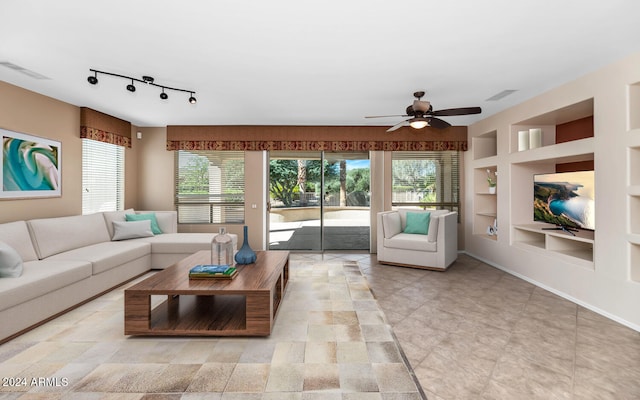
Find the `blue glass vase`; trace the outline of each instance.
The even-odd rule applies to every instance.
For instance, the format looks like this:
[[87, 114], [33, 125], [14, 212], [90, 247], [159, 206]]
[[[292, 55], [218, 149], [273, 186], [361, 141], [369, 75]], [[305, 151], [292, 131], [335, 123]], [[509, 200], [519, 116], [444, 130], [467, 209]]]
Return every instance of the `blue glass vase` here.
[[249, 244], [248, 237], [248, 227], [244, 225], [243, 233], [244, 231], [244, 241], [242, 246], [235, 256], [235, 261], [239, 264], [250, 264], [255, 262], [257, 258], [256, 254], [251, 248]]

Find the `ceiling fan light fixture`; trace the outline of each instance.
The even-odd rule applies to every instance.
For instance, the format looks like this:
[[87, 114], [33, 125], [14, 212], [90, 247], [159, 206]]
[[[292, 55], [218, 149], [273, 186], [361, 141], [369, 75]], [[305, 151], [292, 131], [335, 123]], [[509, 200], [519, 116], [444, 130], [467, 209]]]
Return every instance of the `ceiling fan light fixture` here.
[[412, 128], [417, 129], [422, 129], [428, 126], [429, 126], [428, 120], [425, 118], [421, 117], [417, 117], [409, 120], [409, 124]]
[[163, 87], [161, 94], [160, 93], [160, 98], [164, 100], [168, 99], [168, 95], [164, 92], [164, 88]]
[[195, 104], [197, 103], [197, 99], [193, 96], [193, 92], [191, 92], [191, 95], [189, 99], [188, 100], [190, 104]]

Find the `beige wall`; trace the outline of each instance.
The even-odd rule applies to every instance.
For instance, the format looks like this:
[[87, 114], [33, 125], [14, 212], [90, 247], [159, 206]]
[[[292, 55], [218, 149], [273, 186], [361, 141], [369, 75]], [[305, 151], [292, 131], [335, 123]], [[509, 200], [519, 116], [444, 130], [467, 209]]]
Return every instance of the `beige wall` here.
[[80, 108], [14, 86], [0, 81], [0, 127], [4, 129], [37, 136], [61, 142], [62, 162], [62, 197], [42, 199], [0, 200], [0, 223], [24, 219], [81, 214], [81, 140], [79, 136]]
[[[62, 162], [62, 196], [58, 198], [6, 200], [0, 200], [0, 223], [19, 220], [74, 215], [82, 213], [82, 141], [80, 137], [80, 108], [0, 81], [0, 128], [37, 136], [61, 142]], [[132, 148], [125, 150], [125, 207], [138, 208], [138, 152], [140, 145], [133, 140]], [[135, 136], [135, 126], [131, 129]]]
[[[628, 129], [628, 114], [632, 114], [628, 101], [629, 85], [640, 82], [640, 53], [638, 53], [479, 122], [469, 127], [470, 142], [473, 147], [473, 138], [495, 131], [497, 135], [497, 154], [483, 159], [473, 160], [474, 148], [467, 152], [465, 169], [467, 193], [474, 193], [474, 168], [481, 169], [485, 164], [497, 166], [498, 171], [497, 210], [499, 231], [497, 240], [490, 240], [480, 234], [474, 234], [473, 218], [467, 218], [465, 223], [466, 249], [469, 253], [525, 279], [636, 329], [640, 331], [640, 282], [630, 280], [631, 263], [629, 246], [629, 222], [633, 217], [629, 211], [627, 189], [630, 174], [639, 174], [630, 170], [627, 159], [629, 146], [640, 143], [640, 131]], [[517, 163], [528, 154], [511, 151], [518, 147], [512, 142], [511, 125], [593, 98], [594, 135], [592, 148], [595, 168], [596, 227], [592, 266], [585, 266], [542, 249], [526, 248], [514, 243], [515, 231], [514, 224], [532, 223], [533, 212], [522, 206], [521, 195], [531, 189], [533, 171], [542, 168], [535, 163]], [[561, 164], [563, 150], [557, 147], [538, 149], [537, 154], [543, 154], [548, 158], [558, 157]], [[474, 212], [473, 196], [467, 196], [465, 204], [469, 216]], [[526, 174], [528, 179], [518, 179]]]

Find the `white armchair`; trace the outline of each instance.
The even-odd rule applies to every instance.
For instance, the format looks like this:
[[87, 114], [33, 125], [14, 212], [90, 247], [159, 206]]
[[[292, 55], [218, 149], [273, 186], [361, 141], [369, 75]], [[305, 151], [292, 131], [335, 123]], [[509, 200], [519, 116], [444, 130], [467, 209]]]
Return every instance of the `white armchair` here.
[[[451, 212], [447, 210], [432, 210], [428, 211], [408, 209], [399, 209], [395, 211], [385, 211], [377, 214], [377, 257], [379, 263], [444, 271], [457, 259], [458, 250], [457, 241], [457, 212]], [[405, 233], [407, 212], [425, 213], [431, 212], [428, 234]]]

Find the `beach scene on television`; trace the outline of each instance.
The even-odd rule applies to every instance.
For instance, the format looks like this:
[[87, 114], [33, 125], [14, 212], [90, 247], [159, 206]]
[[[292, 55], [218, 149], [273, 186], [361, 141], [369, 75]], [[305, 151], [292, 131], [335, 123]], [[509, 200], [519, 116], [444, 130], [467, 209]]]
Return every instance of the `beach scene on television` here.
[[543, 222], [572, 228], [594, 230], [595, 226], [594, 179], [594, 171], [581, 171], [576, 172], [534, 175], [534, 221]]

